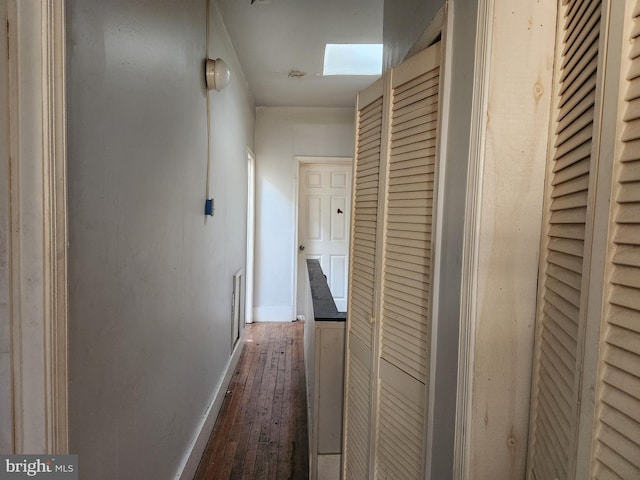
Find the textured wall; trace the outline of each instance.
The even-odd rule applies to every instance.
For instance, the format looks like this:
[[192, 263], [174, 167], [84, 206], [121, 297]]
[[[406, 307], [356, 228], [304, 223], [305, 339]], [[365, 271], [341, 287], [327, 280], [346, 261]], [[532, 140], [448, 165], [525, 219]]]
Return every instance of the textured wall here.
[[252, 145], [254, 112], [236, 57], [216, 11], [211, 12], [210, 55], [223, 57], [233, 70], [233, 81], [225, 91], [211, 94], [211, 192], [217, 208], [214, 218], [203, 217], [208, 134], [203, 69], [206, 41], [206, 3], [202, 0], [113, 0], [68, 0], [68, 107], [70, 354], [70, 429], [72, 453], [79, 453], [83, 478], [102, 479], [173, 478], [224, 374], [230, 353], [232, 275], [245, 264], [247, 146]]

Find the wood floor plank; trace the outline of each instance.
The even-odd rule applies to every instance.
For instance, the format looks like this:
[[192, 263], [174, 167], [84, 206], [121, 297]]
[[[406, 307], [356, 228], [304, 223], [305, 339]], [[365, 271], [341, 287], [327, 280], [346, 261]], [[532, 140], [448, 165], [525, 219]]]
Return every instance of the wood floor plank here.
[[308, 431], [306, 393], [303, 348], [303, 322], [289, 323], [264, 323], [247, 325], [243, 341], [245, 345], [194, 480], [259, 479], [272, 480], [308, 480]]

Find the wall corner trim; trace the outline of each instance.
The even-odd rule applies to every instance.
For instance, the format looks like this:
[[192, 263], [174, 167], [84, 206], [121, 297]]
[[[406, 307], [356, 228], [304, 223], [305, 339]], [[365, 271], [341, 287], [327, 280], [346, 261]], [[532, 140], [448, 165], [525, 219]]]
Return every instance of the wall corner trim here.
[[10, 215], [11, 219], [11, 315], [14, 411], [15, 453], [68, 453], [69, 445], [68, 424], [68, 316], [67, 251], [66, 85], [65, 81], [66, 47], [65, 2], [46, 0], [39, 2], [22, 2], [16, 0], [9, 2], [9, 85], [11, 101], [10, 125], [11, 185]]
[[478, 236], [483, 192], [482, 187], [484, 168], [488, 98], [489, 90], [491, 54], [492, 47], [494, 0], [479, 0], [475, 49], [474, 77], [470, 135], [470, 144], [468, 166], [462, 265], [460, 327], [460, 336], [458, 358], [458, 384], [457, 391], [453, 479], [458, 480], [470, 478], [470, 465], [472, 405], [473, 379], [477, 308], [477, 294], [476, 290], [478, 269], [479, 241]]

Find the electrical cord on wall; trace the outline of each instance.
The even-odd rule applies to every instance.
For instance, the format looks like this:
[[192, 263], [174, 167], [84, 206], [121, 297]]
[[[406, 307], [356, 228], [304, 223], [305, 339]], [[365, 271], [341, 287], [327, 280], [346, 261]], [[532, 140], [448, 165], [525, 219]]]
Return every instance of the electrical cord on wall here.
[[[211, 125], [210, 102], [210, 90], [205, 87], [206, 97], [206, 112], [207, 144], [206, 175], [205, 196], [205, 200], [210, 199], [210, 180], [211, 158]], [[205, 53], [205, 59], [209, 58], [210, 28], [210, 0], [205, 0], [205, 26], [206, 30], [205, 35], [206, 40]], [[210, 214], [213, 215], [213, 208]], [[205, 223], [206, 221], [206, 215], [205, 217]]]

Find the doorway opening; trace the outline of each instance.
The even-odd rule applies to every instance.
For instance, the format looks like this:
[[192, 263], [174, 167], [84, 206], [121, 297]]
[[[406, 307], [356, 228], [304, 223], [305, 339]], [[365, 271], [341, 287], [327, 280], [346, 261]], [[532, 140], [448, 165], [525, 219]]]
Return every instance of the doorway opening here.
[[245, 293], [245, 323], [253, 323], [253, 297], [254, 275], [255, 222], [255, 154], [249, 149], [247, 149], [247, 223], [246, 271], [245, 282], [246, 280]]
[[296, 157], [298, 176], [297, 188], [296, 225], [295, 231], [297, 248], [294, 254], [294, 271], [296, 292], [295, 303], [296, 316], [302, 317], [307, 293], [306, 283], [306, 259], [317, 259], [320, 263], [338, 310], [346, 312], [348, 285], [349, 245], [352, 183], [352, 157]]

